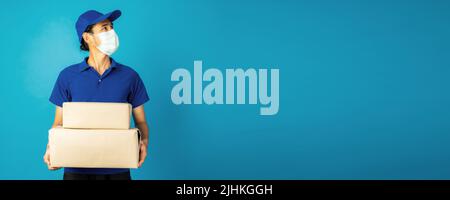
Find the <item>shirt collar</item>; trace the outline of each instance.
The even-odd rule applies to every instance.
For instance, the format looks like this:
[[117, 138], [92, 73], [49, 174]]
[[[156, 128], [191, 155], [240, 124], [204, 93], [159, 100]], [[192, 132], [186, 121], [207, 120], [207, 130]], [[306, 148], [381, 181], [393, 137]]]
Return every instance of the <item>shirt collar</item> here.
[[[83, 61], [83, 63], [82, 61], [79, 65], [79, 68], [80, 72], [81, 72], [90, 68], [92, 66], [89, 66], [88, 62], [87, 64], [88, 57], [85, 57]], [[113, 58], [110, 58], [111, 64], [110, 68], [114, 68], [118, 67], [118, 65]]]

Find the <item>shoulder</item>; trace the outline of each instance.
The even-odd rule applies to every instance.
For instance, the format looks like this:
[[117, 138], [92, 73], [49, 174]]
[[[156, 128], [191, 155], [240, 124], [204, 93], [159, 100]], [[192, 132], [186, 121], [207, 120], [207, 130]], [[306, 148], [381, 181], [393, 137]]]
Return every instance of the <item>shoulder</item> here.
[[58, 79], [61, 81], [68, 81], [76, 75], [79, 71], [79, 62], [78, 64], [74, 64], [66, 67], [62, 69], [59, 73]]
[[124, 73], [133, 78], [139, 78], [139, 75], [132, 67], [119, 63], [116, 62], [117, 65], [121, 72]]

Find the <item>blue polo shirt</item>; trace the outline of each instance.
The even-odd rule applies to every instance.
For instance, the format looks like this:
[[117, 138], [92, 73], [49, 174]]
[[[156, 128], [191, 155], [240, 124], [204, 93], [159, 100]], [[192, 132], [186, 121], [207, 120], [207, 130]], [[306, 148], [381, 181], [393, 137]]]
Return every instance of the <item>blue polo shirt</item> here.
[[[133, 108], [140, 106], [149, 100], [147, 92], [142, 80], [136, 71], [129, 67], [116, 62], [111, 57], [111, 66], [101, 75], [92, 67], [87, 64], [87, 57], [81, 63], [75, 64], [65, 68], [61, 71], [55, 84], [49, 100], [56, 105], [62, 107], [63, 102], [115, 102], [130, 103]], [[65, 168], [64, 171], [71, 173], [98, 174], [110, 174], [126, 172], [130, 169], [119, 168]]]

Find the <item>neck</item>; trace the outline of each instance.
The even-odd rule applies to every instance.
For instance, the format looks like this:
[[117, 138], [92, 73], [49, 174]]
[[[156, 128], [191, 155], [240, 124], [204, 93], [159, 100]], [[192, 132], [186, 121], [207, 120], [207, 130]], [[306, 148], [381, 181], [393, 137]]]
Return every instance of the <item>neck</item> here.
[[89, 57], [87, 63], [91, 66], [97, 71], [101, 74], [108, 68], [110, 67], [110, 61], [109, 56], [106, 55], [102, 53], [94, 51], [90, 51]]

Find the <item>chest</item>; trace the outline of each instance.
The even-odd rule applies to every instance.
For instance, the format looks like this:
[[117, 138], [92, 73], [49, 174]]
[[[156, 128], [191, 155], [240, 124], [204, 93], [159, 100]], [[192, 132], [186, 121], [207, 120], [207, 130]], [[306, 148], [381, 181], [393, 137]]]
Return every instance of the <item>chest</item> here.
[[129, 96], [131, 91], [131, 87], [130, 80], [117, 74], [111, 73], [106, 76], [102, 77], [97, 74], [90, 71], [88, 71], [79, 76], [70, 83], [69, 90], [70, 95], [73, 101], [81, 101], [90, 102], [94, 101], [103, 102], [127, 102]]

